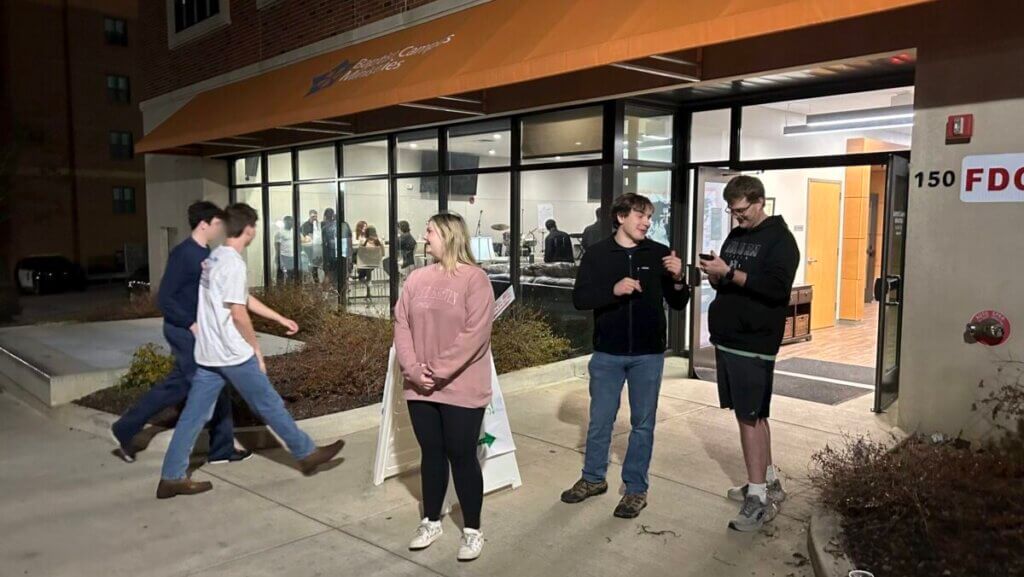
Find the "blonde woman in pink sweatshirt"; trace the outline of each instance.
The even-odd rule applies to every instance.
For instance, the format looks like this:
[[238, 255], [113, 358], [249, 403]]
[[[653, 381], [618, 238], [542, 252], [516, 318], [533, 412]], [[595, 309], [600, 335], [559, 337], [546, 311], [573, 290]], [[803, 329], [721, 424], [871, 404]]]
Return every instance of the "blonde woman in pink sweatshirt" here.
[[476, 263], [471, 253], [468, 228], [462, 217], [454, 214], [437, 214], [428, 221], [426, 236], [427, 251], [435, 260], [434, 264], [413, 271], [405, 283], [395, 311], [395, 348], [404, 379], [404, 390], [415, 434], [421, 449], [421, 471], [424, 517], [409, 547], [413, 550], [423, 550], [443, 535], [440, 517], [449, 478], [449, 465], [465, 522], [458, 555], [459, 561], [470, 561], [479, 557], [484, 543], [480, 522], [483, 494], [483, 478], [477, 454], [477, 446], [485, 409], [491, 401], [491, 362], [490, 339], [494, 305], [493, 291], [487, 275]]

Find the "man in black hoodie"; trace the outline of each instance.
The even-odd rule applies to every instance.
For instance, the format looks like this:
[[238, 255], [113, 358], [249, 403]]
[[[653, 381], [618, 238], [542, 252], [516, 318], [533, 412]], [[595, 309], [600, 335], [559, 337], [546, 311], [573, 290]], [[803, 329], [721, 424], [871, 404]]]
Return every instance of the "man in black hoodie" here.
[[786, 496], [773, 464], [768, 421], [775, 359], [783, 336], [789, 298], [800, 256], [796, 241], [781, 216], [769, 216], [764, 212], [765, 192], [761, 180], [750, 176], [738, 176], [727, 184], [723, 196], [737, 225], [723, 243], [721, 258], [712, 252], [709, 258], [701, 257], [700, 266], [718, 293], [707, 313], [712, 344], [716, 346], [717, 377], [721, 407], [734, 409], [739, 424], [741, 443], [748, 476], [748, 484], [730, 489], [727, 494], [730, 499], [744, 502], [740, 512], [729, 524], [730, 528], [741, 531], [755, 531], [778, 514], [778, 505]]
[[613, 513], [618, 518], [635, 518], [647, 504], [648, 470], [653, 447], [653, 433], [664, 363], [666, 326], [665, 303], [680, 311], [688, 302], [689, 292], [683, 280], [683, 265], [674, 250], [647, 238], [654, 207], [649, 198], [629, 192], [616, 199], [612, 207], [616, 229], [615, 235], [597, 242], [584, 253], [573, 293], [574, 305], [578, 310], [594, 310], [593, 354], [589, 364], [591, 405], [584, 466], [581, 479], [560, 495], [563, 502], [576, 503], [607, 491], [606, 475], [611, 437], [624, 383], [628, 381], [632, 428], [622, 472], [625, 494]]

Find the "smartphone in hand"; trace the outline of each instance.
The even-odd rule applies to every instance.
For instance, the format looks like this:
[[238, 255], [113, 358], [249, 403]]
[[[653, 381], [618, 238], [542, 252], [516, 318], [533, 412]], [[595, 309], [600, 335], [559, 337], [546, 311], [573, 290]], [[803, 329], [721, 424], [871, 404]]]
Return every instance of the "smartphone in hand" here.
[[701, 260], [710, 261], [710, 260], [714, 260], [714, 256], [713, 256], [709, 254], [701, 253], [698, 255]]

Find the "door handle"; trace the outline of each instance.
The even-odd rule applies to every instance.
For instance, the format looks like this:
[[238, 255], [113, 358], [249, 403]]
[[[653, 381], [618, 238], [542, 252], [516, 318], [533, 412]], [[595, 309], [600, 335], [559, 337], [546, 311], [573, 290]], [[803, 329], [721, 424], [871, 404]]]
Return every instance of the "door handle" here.
[[[875, 299], [886, 305], [900, 305], [901, 293], [901, 277], [893, 275], [876, 279], [874, 289]], [[895, 298], [892, 298], [895, 291]]]
[[806, 260], [807, 264], [813, 264], [819, 261], [817, 260], [819, 259], [809, 258]]

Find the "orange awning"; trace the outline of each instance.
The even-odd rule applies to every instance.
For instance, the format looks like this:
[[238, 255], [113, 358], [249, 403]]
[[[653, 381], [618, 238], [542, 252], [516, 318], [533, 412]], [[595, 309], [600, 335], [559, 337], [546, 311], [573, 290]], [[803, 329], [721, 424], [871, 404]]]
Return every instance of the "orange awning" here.
[[300, 123], [343, 116], [399, 104], [493, 88], [606, 65], [844, 19], [926, 2], [920, 0], [679, 0], [496, 0], [390, 34], [314, 57], [199, 94], [142, 139], [135, 148], [138, 153], [153, 152]]

